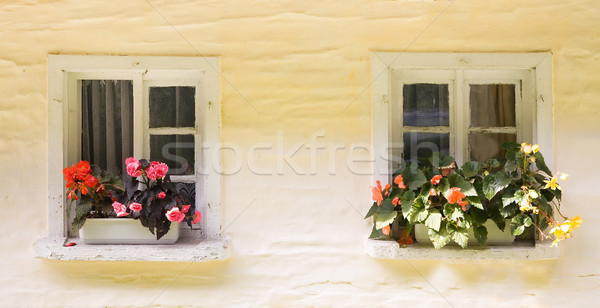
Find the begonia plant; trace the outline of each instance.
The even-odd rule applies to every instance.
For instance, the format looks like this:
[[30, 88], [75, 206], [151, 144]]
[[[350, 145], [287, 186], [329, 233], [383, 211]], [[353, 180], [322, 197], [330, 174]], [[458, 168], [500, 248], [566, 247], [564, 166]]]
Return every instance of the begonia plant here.
[[[393, 174], [394, 182], [383, 187], [379, 181], [371, 189], [374, 202], [365, 218], [374, 216], [374, 225], [370, 238], [390, 238], [391, 226], [393, 222], [401, 222], [407, 226], [399, 241], [401, 245], [413, 244], [413, 241], [409, 234], [414, 224], [424, 224], [428, 229], [428, 235], [435, 248], [439, 249], [452, 241], [464, 248], [468, 245], [468, 230], [472, 229], [477, 242], [485, 246], [488, 231], [484, 224], [490, 218], [499, 229], [517, 236], [525, 236], [533, 228], [541, 239], [553, 239], [553, 246], [557, 245], [559, 241], [572, 236], [572, 232], [580, 226], [581, 220], [579, 216], [569, 219], [560, 212], [561, 189], [557, 182], [558, 178], [565, 180], [567, 175], [563, 173], [552, 174], [546, 165], [538, 145], [507, 143], [503, 144], [506, 154], [502, 161], [491, 159], [483, 163], [472, 161], [467, 162], [457, 169], [453, 158], [442, 153], [436, 153], [419, 164], [415, 163], [408, 164]], [[510, 220], [510, 228], [506, 227], [506, 219]]]

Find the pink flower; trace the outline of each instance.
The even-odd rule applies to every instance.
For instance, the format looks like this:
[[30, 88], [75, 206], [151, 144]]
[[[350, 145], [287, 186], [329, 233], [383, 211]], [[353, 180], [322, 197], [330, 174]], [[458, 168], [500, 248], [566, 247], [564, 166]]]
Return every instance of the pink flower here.
[[134, 177], [138, 177], [142, 174], [141, 167], [141, 163], [136, 159], [132, 157], [128, 157], [125, 161], [127, 172], [130, 176]]
[[166, 197], [166, 193], [161, 191], [158, 195], [159, 200], [160, 199], [164, 199]]
[[142, 205], [139, 203], [134, 202], [129, 205], [129, 209], [130, 209], [135, 212], [138, 212], [142, 210]]
[[183, 214], [184, 213], [187, 213], [191, 205], [183, 205], [181, 210]]
[[112, 205], [117, 217], [121, 217], [128, 216], [127, 210], [126, 206], [121, 203], [117, 202], [119, 201], [114, 201]]
[[151, 162], [149, 167], [147, 171], [146, 171], [148, 178], [154, 181], [159, 178], [162, 179], [167, 175], [168, 170], [168, 166], [164, 163], [154, 161], [152, 162]]
[[169, 221], [181, 223], [185, 217], [185, 214], [181, 212], [180, 211], [178, 207], [174, 207], [166, 213], [166, 216]]
[[433, 176], [431, 180], [430, 180], [433, 185], [437, 185], [440, 181], [442, 177], [441, 175], [436, 175], [434, 176]]
[[194, 220], [192, 222], [193, 224], [197, 224], [201, 219], [201, 214], [197, 209], [193, 217]]

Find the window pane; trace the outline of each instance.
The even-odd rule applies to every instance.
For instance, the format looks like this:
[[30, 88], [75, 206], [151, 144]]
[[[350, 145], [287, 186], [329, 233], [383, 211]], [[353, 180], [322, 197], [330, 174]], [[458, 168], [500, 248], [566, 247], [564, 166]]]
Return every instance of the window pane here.
[[194, 174], [194, 135], [150, 135], [150, 160], [158, 160], [165, 163], [169, 166], [169, 170], [168, 174], [173, 175], [189, 175]]
[[515, 108], [515, 85], [511, 84], [493, 84], [473, 85], [470, 85], [470, 95], [471, 127], [515, 127], [516, 123]]
[[131, 80], [81, 80], [81, 87], [82, 124], [81, 147], [81, 159], [86, 160], [93, 164], [114, 174], [122, 174], [125, 159], [133, 155], [133, 86]]
[[484, 162], [489, 159], [493, 158], [500, 159], [505, 157], [505, 150], [501, 146], [502, 143], [507, 142], [516, 142], [516, 134], [487, 133], [469, 133], [470, 159], [475, 161]]
[[421, 159], [426, 159], [430, 157], [433, 152], [443, 152], [447, 154], [449, 153], [449, 134], [439, 133], [416, 133], [413, 132], [409, 133], [404, 133], [404, 162], [416, 162]]
[[150, 117], [150, 122], [149, 126], [152, 128], [161, 127], [195, 127], [195, 87], [174, 87], [151, 87], [149, 93]]
[[403, 86], [403, 121], [405, 126], [449, 126], [449, 97], [447, 84], [410, 84]]

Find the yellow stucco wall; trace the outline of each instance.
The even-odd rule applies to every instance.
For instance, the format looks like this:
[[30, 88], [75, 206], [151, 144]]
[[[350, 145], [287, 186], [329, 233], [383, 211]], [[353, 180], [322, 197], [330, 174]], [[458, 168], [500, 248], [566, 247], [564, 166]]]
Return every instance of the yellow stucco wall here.
[[[0, 306], [13, 307], [154, 306], [385, 306], [390, 305], [528, 307], [594, 307], [600, 282], [600, 248], [594, 235], [600, 221], [596, 202], [600, 197], [595, 178], [599, 170], [596, 155], [600, 150], [600, 1], [526, 0], [385, 1], [371, 0], [317, 1], [155, 1], [1, 1], [0, 8], [0, 204], [3, 214], [0, 219]], [[512, 52], [553, 51], [556, 169], [572, 175], [564, 186], [564, 207], [569, 214], [582, 214], [584, 223], [574, 238], [561, 244], [561, 258], [553, 261], [473, 261], [461, 263], [417, 261], [378, 261], [367, 256], [362, 245], [370, 224], [362, 219], [370, 204], [371, 175], [355, 175], [345, 164], [352, 144], [371, 143], [370, 51], [404, 51], [417, 52]], [[283, 138], [286, 151], [316, 135], [328, 148], [345, 146], [341, 151], [317, 150], [315, 174], [311, 174], [311, 151], [304, 146], [292, 158], [305, 174], [298, 174], [287, 164], [282, 175], [254, 175], [246, 162], [238, 173], [224, 177], [223, 201], [225, 233], [232, 238], [232, 256], [228, 261], [199, 264], [135, 262], [62, 262], [34, 259], [32, 243], [46, 234], [47, 221], [46, 186], [46, 59], [48, 54], [175, 55], [219, 55], [222, 67], [222, 141], [238, 145], [244, 153], [258, 142], [277, 144], [278, 133]], [[262, 150], [255, 166], [277, 172], [277, 151]], [[236, 158], [224, 155], [225, 169], [234, 167]], [[370, 163], [356, 163], [355, 168], [369, 171]], [[365, 150], [355, 150], [355, 158], [368, 158]]]

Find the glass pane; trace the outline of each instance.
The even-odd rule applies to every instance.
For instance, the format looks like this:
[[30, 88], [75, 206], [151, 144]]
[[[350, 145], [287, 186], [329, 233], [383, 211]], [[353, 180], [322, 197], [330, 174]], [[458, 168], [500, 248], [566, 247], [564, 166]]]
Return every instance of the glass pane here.
[[515, 108], [515, 85], [511, 84], [491, 84], [475, 85], [471, 84], [470, 90], [471, 127], [515, 127], [516, 123]]
[[430, 158], [433, 152], [443, 152], [447, 154], [449, 153], [449, 134], [443, 133], [416, 133], [413, 132], [409, 133], [404, 133], [403, 140], [404, 138], [404, 162], [417, 162], [420, 160]]
[[449, 126], [449, 97], [447, 84], [409, 84], [403, 86], [403, 120], [405, 126]]
[[168, 174], [173, 175], [189, 175], [194, 174], [194, 135], [150, 135], [150, 160], [158, 160], [165, 163], [169, 166], [169, 170]]
[[81, 159], [86, 160], [95, 165], [114, 174], [122, 174], [125, 159], [133, 155], [133, 86], [131, 80], [81, 80]]
[[195, 127], [195, 87], [173, 87], [151, 87], [149, 93], [150, 117], [150, 122], [149, 126], [152, 128], [161, 127]]
[[516, 142], [516, 134], [487, 133], [470, 133], [469, 136], [470, 156], [470, 160], [482, 162], [492, 158], [503, 159], [506, 152], [501, 146], [502, 143], [507, 142]]

